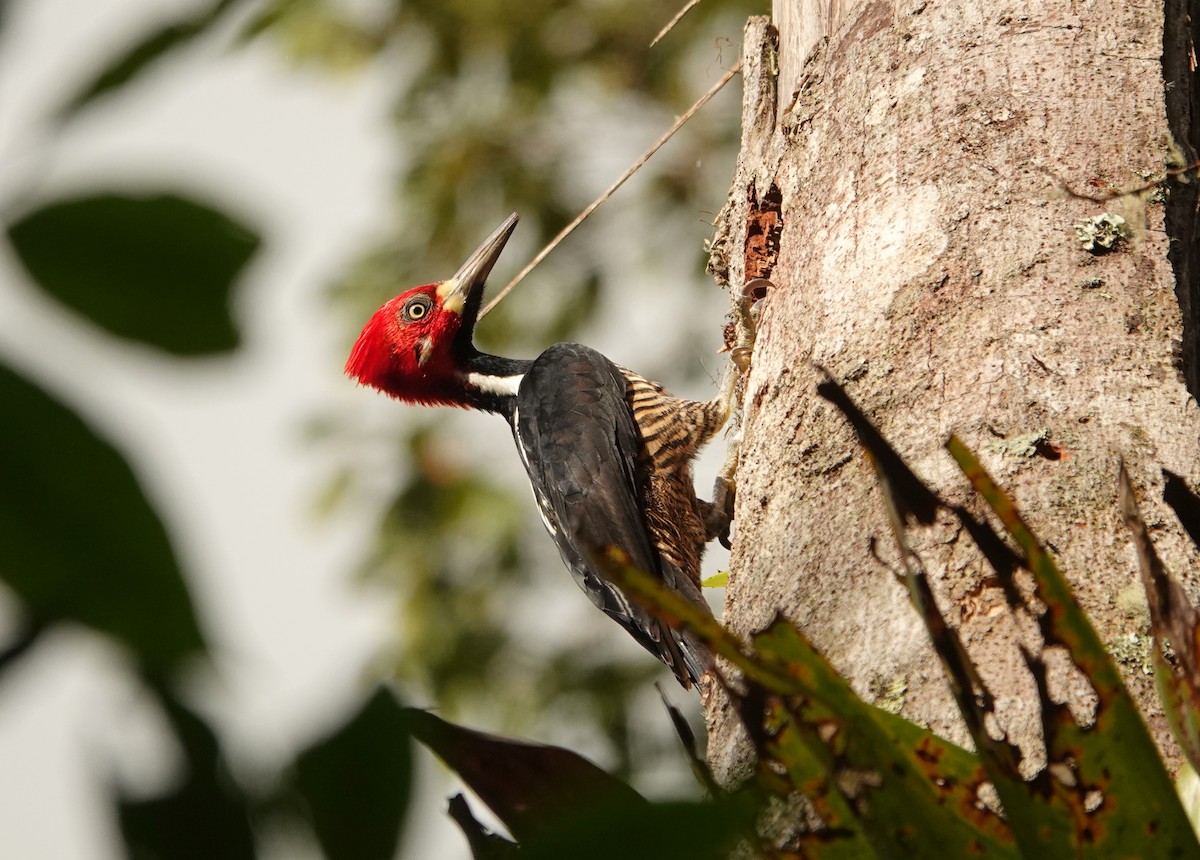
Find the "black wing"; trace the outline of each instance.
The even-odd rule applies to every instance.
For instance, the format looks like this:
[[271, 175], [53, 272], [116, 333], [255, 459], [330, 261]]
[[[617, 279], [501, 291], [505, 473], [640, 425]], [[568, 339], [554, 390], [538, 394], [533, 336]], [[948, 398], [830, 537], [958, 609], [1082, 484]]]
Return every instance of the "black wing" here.
[[625, 394], [625, 380], [618, 368], [600, 353], [578, 344], [559, 344], [546, 350], [535, 360], [521, 382], [512, 419], [513, 430], [544, 521], [572, 575], [594, 603], [628, 630], [639, 643], [670, 667], [685, 687], [702, 675], [712, 661], [703, 645], [687, 634], [676, 632], [648, 613], [607, 579], [591, 560], [595, 554], [614, 545], [628, 554], [632, 566], [656, 576], [667, 585], [692, 596], [677, 580], [685, 575], [673, 568], [664, 571], [645, 524], [640, 501], [646, 478], [637, 460], [641, 442]]

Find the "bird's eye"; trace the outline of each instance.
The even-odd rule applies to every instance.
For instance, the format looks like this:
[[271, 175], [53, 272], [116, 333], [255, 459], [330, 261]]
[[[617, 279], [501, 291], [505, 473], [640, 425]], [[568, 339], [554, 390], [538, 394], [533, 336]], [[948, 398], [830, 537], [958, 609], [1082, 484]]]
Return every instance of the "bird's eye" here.
[[411, 322], [418, 321], [425, 318], [432, 306], [432, 301], [427, 295], [418, 295], [407, 301], [403, 307], [402, 313], [405, 321]]

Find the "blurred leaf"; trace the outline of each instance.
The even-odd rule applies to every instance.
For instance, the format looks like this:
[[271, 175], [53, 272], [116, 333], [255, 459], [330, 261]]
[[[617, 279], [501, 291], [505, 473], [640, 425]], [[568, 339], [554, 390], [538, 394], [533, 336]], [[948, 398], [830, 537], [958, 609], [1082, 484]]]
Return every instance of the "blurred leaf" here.
[[[904, 719], [862, 701], [845, 681], [794, 625], [780, 617], [764, 631], [752, 637], [755, 650], [763, 661], [787, 666], [806, 691], [801, 697], [772, 705], [773, 719], [781, 726], [791, 725], [809, 748], [809, 756], [822, 764], [825, 779], [835, 782], [808, 796], [829, 802], [827, 824], [844, 832], [859, 830], [880, 856], [1016, 857], [1012, 834], [1002, 818], [985, 807], [978, 793], [987, 778], [977, 756]], [[802, 760], [800, 770], [808, 781], [795, 787], [817, 789], [810, 761]], [[792, 770], [795, 760], [785, 755], [781, 760]], [[790, 751], [792, 757], [800, 751], [794, 744]]]
[[226, 768], [216, 737], [203, 719], [164, 691], [159, 690], [160, 700], [184, 754], [187, 772], [181, 784], [163, 796], [147, 800], [132, 800], [122, 797], [118, 801], [119, 824], [129, 857], [139, 860], [253, 860], [256, 854], [247, 797], [234, 781]]
[[821, 755], [814, 755], [811, 738], [806, 738], [801, 721], [792, 718], [782, 700], [772, 696], [759, 745], [760, 759], [758, 763], [759, 777], [764, 782], [773, 775], [772, 766], [779, 767], [787, 777], [787, 782], [777, 790], [780, 795], [796, 791], [810, 802], [822, 825], [797, 836], [796, 840], [808, 856], [822, 860], [852, 860], [879, 856], [857, 821], [857, 817], [850, 801], [831, 784], [829, 763]]
[[138, 198], [114, 193], [68, 199], [43, 206], [9, 227], [9, 239], [33, 279], [50, 294], [118, 337], [136, 340], [174, 354], [186, 356], [230, 351], [238, 345], [239, 336], [229, 308], [231, 288], [261, 242], [258, 235], [218, 210], [170, 193]]
[[601, 810], [618, 820], [648, 805], [642, 796], [589, 761], [566, 749], [503, 737], [469, 729], [447, 722], [425, 711], [408, 708], [407, 713], [413, 736], [432, 751], [460, 776], [500, 819], [519, 842], [535, 841], [557, 831], [562, 818], [577, 815], [580, 810]]
[[1195, 769], [1186, 761], [1180, 768], [1176, 781], [1177, 790], [1183, 806], [1194, 829], [1200, 830], [1200, 780]]
[[540, 860], [620, 858], [624, 860], [706, 860], [726, 857], [747, 821], [743, 811], [733, 804], [650, 803], [626, 784], [569, 750], [484, 733], [457, 726], [421, 710], [408, 710], [414, 736], [451, 767], [503, 822], [520, 844], [519, 848], [483, 830], [463, 800], [451, 803], [451, 814], [467, 836], [478, 860], [509, 857]]
[[720, 588], [727, 587], [729, 583], [730, 571], [726, 570], [718, 573], [701, 581], [701, 586], [708, 588]]
[[411, 749], [404, 713], [392, 692], [381, 686], [354, 717], [335, 733], [303, 752], [296, 762], [296, 787], [307, 803], [315, 833], [329, 860], [387, 860], [394, 857], [411, 791], [412, 770]]
[[353, 9], [347, 9], [346, 4], [321, 0], [274, 0], [258, 4], [260, 10], [241, 30], [238, 39], [243, 44], [268, 33], [282, 44], [284, 55], [290, 63], [316, 65], [328, 71], [339, 72], [355, 69], [373, 57], [382, 47], [383, 35], [355, 23]]
[[109, 94], [133, 81], [172, 50], [181, 46], [201, 35], [235, 4], [236, 0], [218, 0], [206, 9], [186, 19], [167, 25], [145, 35], [127, 49], [100, 72], [72, 98], [60, 112], [60, 118], [66, 119], [102, 96]]
[[728, 803], [655, 803], [624, 810], [618, 815], [603, 807], [579, 807], [559, 821], [553, 831], [522, 847], [521, 860], [702, 860], [726, 860], [741, 837], [743, 821], [739, 810]]
[[35, 623], [67, 619], [77, 621], [115, 637], [133, 650], [145, 666], [155, 672], [171, 668], [184, 658], [204, 650], [202, 635], [173, 549], [163, 525], [123, 456], [69, 409], [35, 385], [0, 364], [0, 403], [4, 403], [5, 417], [0, 423], [0, 575], [20, 598]]

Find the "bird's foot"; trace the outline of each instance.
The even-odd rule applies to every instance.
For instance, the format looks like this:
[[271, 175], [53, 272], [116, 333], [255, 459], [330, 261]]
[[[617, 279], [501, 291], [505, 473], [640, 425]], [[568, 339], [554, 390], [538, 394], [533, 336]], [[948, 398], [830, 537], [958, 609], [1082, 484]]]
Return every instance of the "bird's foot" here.
[[721, 399], [728, 415], [736, 420], [740, 417], [743, 397], [743, 382], [749, 372], [757, 330], [758, 304], [775, 286], [765, 278], [757, 278], [746, 284], [734, 305], [732, 326], [727, 335], [726, 348], [730, 354], [730, 364], [727, 369], [721, 394]]
[[727, 342], [730, 358], [720, 398], [726, 415], [734, 420], [726, 461], [715, 482], [712, 503], [707, 503], [705, 523], [708, 540], [719, 539], [724, 548], [731, 548], [730, 529], [733, 521], [737, 471], [740, 450], [742, 402], [744, 394], [744, 383], [750, 368], [757, 327], [758, 304], [775, 286], [766, 279], [758, 278], [748, 282], [735, 306], [732, 342]]
[[733, 520], [735, 493], [735, 483], [732, 476], [727, 477], [723, 474], [718, 476], [714, 484], [713, 500], [710, 504], [705, 522], [708, 540], [717, 539], [727, 549], [731, 549], [730, 531]]

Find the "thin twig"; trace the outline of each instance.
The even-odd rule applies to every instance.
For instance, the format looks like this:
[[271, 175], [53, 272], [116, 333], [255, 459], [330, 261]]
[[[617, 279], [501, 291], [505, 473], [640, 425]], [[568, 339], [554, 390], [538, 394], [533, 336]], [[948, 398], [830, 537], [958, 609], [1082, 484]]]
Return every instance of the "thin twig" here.
[[479, 316], [480, 320], [493, 309], [577, 227], [611, 196], [638, 170], [699, 110], [729, 82], [743, 68], [741, 59], [730, 69], [656, 141], [611, 185], [548, 243], [483, 309]]
[[1075, 190], [1048, 168], [1042, 168], [1042, 172], [1051, 178], [1059, 187], [1061, 191], [1071, 198], [1101, 204], [1106, 203], [1117, 198], [1141, 194], [1161, 186], [1167, 178], [1174, 178], [1182, 176], [1187, 179], [1189, 174], [1195, 173], [1200, 167], [1200, 160], [1183, 166], [1164, 169], [1162, 177], [1139, 186], [1121, 190], [1114, 189], [1095, 195]]
[[700, 0], [689, 0], [664, 27], [654, 38], [649, 47], [653, 47], [667, 35], [686, 14], [700, 2]]

